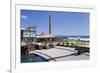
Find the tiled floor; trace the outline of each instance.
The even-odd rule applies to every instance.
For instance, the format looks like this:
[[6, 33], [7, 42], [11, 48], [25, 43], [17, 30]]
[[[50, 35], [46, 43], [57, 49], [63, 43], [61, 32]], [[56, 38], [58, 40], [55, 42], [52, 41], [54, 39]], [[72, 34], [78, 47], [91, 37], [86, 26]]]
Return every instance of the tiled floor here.
[[34, 53], [39, 55], [47, 59], [49, 59], [49, 61], [65, 61], [78, 60], [89, 60], [89, 55], [87, 55], [88, 53], [87, 54], [75, 55], [76, 51], [74, 49], [76, 48], [66, 47], [62, 47], [56, 46], [55, 48], [47, 49], [40, 50], [30, 51], [30, 53]]

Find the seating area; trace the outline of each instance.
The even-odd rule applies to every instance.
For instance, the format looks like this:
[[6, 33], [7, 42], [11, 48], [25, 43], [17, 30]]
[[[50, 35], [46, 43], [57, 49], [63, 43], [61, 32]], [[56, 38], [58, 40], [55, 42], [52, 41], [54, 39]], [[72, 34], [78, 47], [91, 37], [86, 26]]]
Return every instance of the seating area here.
[[75, 47], [77, 46], [73, 43], [66, 42], [68, 43], [62, 42], [63, 43], [60, 42], [56, 45], [59, 46], [70, 47]]

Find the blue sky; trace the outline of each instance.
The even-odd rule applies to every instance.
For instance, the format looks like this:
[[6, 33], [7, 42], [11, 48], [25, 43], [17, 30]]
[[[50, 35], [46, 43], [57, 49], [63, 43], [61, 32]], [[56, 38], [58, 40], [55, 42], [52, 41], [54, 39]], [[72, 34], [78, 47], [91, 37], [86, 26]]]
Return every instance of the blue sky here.
[[43, 11], [27, 10], [21, 10], [21, 27], [24, 28], [25, 28], [31, 25], [36, 25], [37, 27], [37, 34], [39, 34], [43, 32], [44, 33], [48, 33], [49, 20], [49, 16], [52, 16], [52, 34], [57, 35], [63, 35], [67, 36], [72, 35], [78, 35], [76, 36], [83, 35], [89, 35], [89, 13], [85, 13], [73, 12], [63, 12], [47, 11]]

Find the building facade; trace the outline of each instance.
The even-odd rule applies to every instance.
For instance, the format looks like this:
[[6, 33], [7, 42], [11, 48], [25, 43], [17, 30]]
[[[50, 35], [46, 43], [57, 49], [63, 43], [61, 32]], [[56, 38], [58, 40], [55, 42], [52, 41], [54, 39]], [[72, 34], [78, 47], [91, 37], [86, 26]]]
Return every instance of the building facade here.
[[28, 42], [29, 41], [33, 42], [37, 39], [35, 38], [36, 36], [36, 27], [34, 26], [30, 26], [26, 28], [21, 28], [21, 41]]

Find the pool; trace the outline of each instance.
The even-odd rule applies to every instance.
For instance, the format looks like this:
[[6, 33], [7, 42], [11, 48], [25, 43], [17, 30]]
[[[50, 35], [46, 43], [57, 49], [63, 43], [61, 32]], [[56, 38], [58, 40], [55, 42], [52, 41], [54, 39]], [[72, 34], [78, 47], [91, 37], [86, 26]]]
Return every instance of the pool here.
[[32, 55], [29, 55], [25, 56], [27, 55], [22, 55], [21, 58], [21, 63], [31, 63], [34, 62], [32, 63], [37, 62], [47, 62], [48, 60], [41, 56], [36, 54], [30, 54]]

